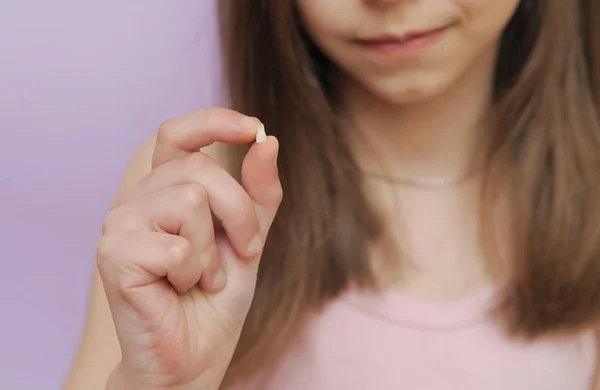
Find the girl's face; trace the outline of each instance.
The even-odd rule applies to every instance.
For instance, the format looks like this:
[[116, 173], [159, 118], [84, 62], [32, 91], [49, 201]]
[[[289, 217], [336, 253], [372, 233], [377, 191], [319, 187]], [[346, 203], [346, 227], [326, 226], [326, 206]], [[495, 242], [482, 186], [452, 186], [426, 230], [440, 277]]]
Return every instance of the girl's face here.
[[519, 0], [298, 0], [299, 10], [305, 29], [325, 55], [353, 80], [371, 93], [387, 101], [406, 104], [430, 99], [441, 93], [467, 74], [477, 73], [488, 81], [493, 76], [498, 46], [503, 32], [519, 4]]

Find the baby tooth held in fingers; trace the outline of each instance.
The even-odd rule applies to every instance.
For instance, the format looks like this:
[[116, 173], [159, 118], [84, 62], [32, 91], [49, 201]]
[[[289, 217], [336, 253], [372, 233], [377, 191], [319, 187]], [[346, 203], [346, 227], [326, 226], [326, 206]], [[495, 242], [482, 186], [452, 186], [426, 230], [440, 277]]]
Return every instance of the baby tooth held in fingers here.
[[256, 143], [262, 143], [266, 141], [267, 139], [267, 137], [264, 125], [261, 122], [258, 126], [256, 136]]

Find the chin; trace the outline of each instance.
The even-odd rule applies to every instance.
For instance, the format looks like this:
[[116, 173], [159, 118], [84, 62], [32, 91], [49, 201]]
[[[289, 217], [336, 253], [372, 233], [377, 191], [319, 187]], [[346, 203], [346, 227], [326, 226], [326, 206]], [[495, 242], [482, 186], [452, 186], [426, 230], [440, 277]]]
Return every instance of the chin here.
[[365, 83], [366, 89], [379, 99], [389, 103], [402, 105], [424, 103], [434, 99], [445, 92], [450, 84], [441, 78], [436, 78], [431, 77], [426, 78], [407, 80], [395, 80], [379, 81], [375, 83]]
[[384, 91], [377, 93], [380, 99], [392, 104], [402, 105], [406, 105], [424, 103], [433, 99], [438, 95], [436, 91], [418, 86], [398, 90], [388, 91]]

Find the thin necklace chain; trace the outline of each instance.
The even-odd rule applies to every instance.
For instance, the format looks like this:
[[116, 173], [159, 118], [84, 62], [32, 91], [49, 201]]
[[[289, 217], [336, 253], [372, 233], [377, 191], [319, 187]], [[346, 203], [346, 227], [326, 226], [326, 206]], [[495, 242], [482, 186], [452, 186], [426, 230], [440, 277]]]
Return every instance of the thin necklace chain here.
[[477, 176], [478, 176], [478, 171], [455, 179], [432, 178], [430, 179], [411, 179], [393, 176], [391, 176], [381, 173], [370, 171], [364, 171], [366, 175], [373, 178], [391, 183], [396, 185], [427, 189], [444, 189], [457, 187]]

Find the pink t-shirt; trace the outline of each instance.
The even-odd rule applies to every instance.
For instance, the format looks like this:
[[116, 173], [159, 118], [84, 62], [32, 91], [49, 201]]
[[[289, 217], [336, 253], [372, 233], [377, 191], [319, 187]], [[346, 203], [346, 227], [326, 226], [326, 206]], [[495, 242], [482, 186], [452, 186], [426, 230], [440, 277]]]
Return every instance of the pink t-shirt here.
[[279, 367], [273, 367], [274, 377], [241, 385], [240, 389], [265, 390], [376, 390], [380, 389], [417, 390], [589, 390], [595, 373], [596, 357], [596, 344], [593, 331], [568, 340], [540, 341], [526, 344], [508, 340], [497, 325], [486, 315], [496, 294], [490, 289], [452, 303], [435, 303], [419, 301], [400, 294], [390, 293], [378, 297], [356, 292], [349, 293], [329, 305], [323, 313], [312, 321], [306, 334], [281, 362]]

